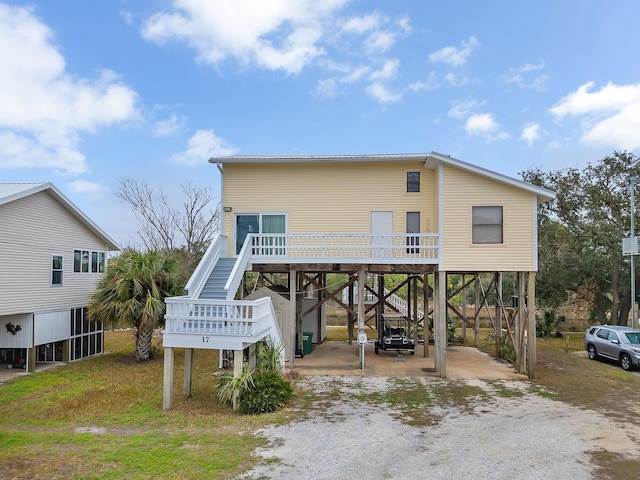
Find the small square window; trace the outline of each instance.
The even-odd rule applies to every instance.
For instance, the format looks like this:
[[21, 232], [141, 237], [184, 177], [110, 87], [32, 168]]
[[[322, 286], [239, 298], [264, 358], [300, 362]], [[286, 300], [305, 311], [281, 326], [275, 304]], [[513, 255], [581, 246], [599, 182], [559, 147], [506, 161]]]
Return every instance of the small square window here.
[[420, 172], [407, 172], [407, 192], [420, 192]]

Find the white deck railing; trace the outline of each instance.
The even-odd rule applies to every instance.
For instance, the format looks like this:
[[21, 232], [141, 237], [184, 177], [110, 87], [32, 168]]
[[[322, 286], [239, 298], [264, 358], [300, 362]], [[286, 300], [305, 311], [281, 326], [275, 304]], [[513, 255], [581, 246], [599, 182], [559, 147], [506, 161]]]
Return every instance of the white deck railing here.
[[187, 296], [166, 298], [165, 331], [167, 333], [253, 337], [259, 336], [273, 326], [274, 316], [269, 297], [253, 301], [233, 301], [194, 299]]
[[227, 281], [224, 287], [227, 293], [227, 300], [234, 300], [236, 292], [243, 278], [245, 270], [246, 270], [250, 264], [251, 252], [251, 244], [252, 242], [250, 233], [245, 240], [245, 241]]
[[439, 234], [396, 234], [380, 235], [363, 233], [337, 234], [253, 234], [252, 239], [252, 261], [256, 263], [278, 263], [286, 261], [308, 262], [397, 263], [412, 263], [433, 264], [438, 263], [439, 251]]

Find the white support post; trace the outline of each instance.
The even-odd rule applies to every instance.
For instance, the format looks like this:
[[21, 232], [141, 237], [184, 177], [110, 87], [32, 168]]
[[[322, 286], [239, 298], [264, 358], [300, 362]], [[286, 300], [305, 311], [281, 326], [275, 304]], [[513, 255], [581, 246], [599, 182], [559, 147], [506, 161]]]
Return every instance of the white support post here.
[[365, 368], [365, 343], [360, 341], [362, 337], [360, 336], [366, 333], [364, 332], [365, 288], [365, 271], [362, 267], [358, 272], [358, 308], [357, 312], [358, 316], [358, 335], [359, 343], [361, 346], [360, 352], [361, 358], [361, 369], [364, 370]]
[[435, 356], [435, 363], [436, 371], [441, 378], [446, 378], [446, 357], [447, 335], [447, 309], [446, 305], [447, 289], [447, 277], [446, 272], [442, 271], [435, 272], [434, 317], [434, 340], [436, 353]]
[[166, 410], [170, 408], [172, 404], [173, 394], [173, 380], [174, 358], [174, 347], [164, 347], [164, 367], [163, 390], [163, 409]]

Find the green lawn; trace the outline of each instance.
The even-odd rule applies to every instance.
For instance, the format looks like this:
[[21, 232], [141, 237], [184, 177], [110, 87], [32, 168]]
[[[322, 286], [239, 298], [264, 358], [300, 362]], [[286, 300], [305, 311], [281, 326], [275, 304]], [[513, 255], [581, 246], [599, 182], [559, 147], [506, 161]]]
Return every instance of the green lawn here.
[[[249, 469], [256, 459], [250, 453], [266, 441], [252, 433], [264, 425], [289, 421], [312, 403], [311, 392], [297, 391], [296, 408], [269, 415], [243, 416], [218, 403], [215, 394], [218, 361], [217, 352], [198, 350], [194, 356], [193, 397], [182, 397], [183, 352], [178, 349], [175, 360], [175, 396], [172, 410], [162, 411], [163, 357], [160, 347], [154, 360], [138, 364], [133, 361], [133, 339], [130, 331], [118, 331], [105, 334], [105, 355], [11, 380], [0, 387], [0, 478], [39, 479], [230, 479]], [[635, 425], [640, 421], [630, 410], [623, 407], [640, 398], [640, 373], [624, 371], [616, 365], [590, 361], [583, 355], [582, 334], [576, 333], [563, 338], [538, 339], [538, 377], [531, 385], [546, 396], [575, 405], [607, 413], [616, 407], [617, 414]], [[425, 396], [421, 389], [409, 390], [399, 384], [398, 389], [386, 393], [389, 402], [416, 406], [411, 422], [426, 425], [431, 420], [418, 410], [438, 399]], [[626, 474], [640, 470], [640, 461], [631, 464], [602, 452], [594, 452], [603, 474], [615, 479], [638, 478]], [[470, 392], [454, 392], [455, 385], [443, 385], [437, 395], [466, 397]], [[329, 335], [332, 340], [346, 340], [346, 328], [330, 328]], [[491, 351], [491, 347], [481, 341], [481, 349]]]

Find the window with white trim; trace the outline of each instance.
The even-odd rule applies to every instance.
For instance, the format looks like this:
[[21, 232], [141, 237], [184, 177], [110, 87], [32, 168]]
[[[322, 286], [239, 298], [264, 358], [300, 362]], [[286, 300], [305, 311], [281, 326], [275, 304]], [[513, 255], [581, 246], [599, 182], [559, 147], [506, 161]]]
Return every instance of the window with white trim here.
[[74, 250], [74, 273], [103, 273], [105, 270], [106, 260], [105, 262], [106, 256], [105, 252], [84, 250]]
[[63, 285], [63, 255], [51, 255], [51, 286], [58, 285]]
[[474, 206], [472, 209], [472, 244], [499, 244], [503, 243], [503, 206]]
[[[256, 214], [236, 214], [236, 220], [235, 245], [236, 255], [240, 252], [244, 243], [245, 239], [248, 234], [282, 234], [286, 233], [286, 214], [262, 213]], [[272, 247], [284, 246], [285, 238], [278, 236], [269, 236], [262, 239], [261, 247]], [[272, 255], [275, 254], [284, 255], [284, 249], [279, 248], [265, 250], [260, 253]]]

